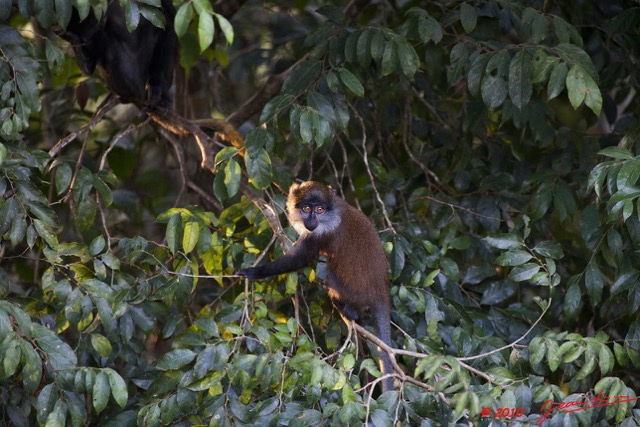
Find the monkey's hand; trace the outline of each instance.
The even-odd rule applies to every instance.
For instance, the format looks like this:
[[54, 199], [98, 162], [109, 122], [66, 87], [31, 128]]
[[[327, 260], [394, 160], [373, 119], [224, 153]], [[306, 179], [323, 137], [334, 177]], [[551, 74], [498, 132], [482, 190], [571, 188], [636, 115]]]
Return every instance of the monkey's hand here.
[[251, 268], [247, 268], [236, 272], [235, 274], [238, 275], [242, 276], [249, 279], [257, 279], [264, 278], [265, 276], [262, 267], [253, 267]]

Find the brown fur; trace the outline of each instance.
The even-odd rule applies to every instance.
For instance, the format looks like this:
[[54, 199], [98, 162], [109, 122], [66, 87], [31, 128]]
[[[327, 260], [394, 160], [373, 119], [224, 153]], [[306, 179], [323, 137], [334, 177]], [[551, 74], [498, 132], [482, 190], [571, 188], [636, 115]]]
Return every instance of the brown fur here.
[[329, 270], [334, 271], [338, 280], [334, 287], [328, 291], [331, 298], [353, 307], [359, 311], [367, 309], [375, 310], [389, 305], [389, 296], [387, 274], [388, 266], [386, 257], [380, 244], [373, 244], [370, 242], [379, 242], [378, 234], [370, 220], [362, 212], [348, 204], [343, 200], [335, 197], [336, 207], [342, 211], [341, 232], [333, 234], [321, 241], [320, 254], [327, 257]]
[[[363, 316], [366, 311], [370, 311], [378, 337], [388, 345], [391, 345], [390, 330], [390, 308], [387, 272], [388, 264], [377, 231], [367, 216], [336, 195], [332, 189], [317, 182], [308, 181], [291, 186], [287, 203], [287, 214], [291, 224], [299, 234], [299, 238], [293, 248], [285, 255], [266, 265], [241, 270], [237, 274], [253, 279], [263, 278], [296, 270], [307, 265], [321, 255], [327, 258], [327, 280], [329, 288], [328, 294], [346, 320], [355, 320]], [[384, 350], [380, 353], [381, 369], [384, 374], [390, 375], [393, 371], [389, 355]], [[383, 381], [383, 391], [393, 389], [393, 381], [390, 376]]]

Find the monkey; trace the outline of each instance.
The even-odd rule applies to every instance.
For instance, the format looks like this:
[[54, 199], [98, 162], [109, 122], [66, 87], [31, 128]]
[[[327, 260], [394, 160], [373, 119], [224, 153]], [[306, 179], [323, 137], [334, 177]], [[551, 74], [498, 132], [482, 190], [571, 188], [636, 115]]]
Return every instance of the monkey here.
[[162, 0], [161, 4], [165, 19], [165, 29], [158, 28], [143, 17], [134, 31], [128, 32], [123, 8], [118, 0], [111, 0], [105, 14], [99, 21], [92, 13], [81, 21], [77, 10], [73, 9], [70, 21], [61, 36], [71, 43], [76, 59], [83, 74], [91, 76], [97, 67], [108, 88], [124, 102], [144, 106], [167, 108], [171, 105], [171, 97], [169, 93], [173, 80], [173, 75], [177, 57], [178, 40], [173, 25], [175, 10], [171, 0]]
[[[260, 279], [297, 270], [306, 266], [321, 255], [327, 258], [328, 295], [345, 320], [358, 320], [368, 310], [373, 318], [376, 334], [384, 343], [391, 346], [390, 327], [390, 301], [388, 283], [388, 262], [383, 250], [377, 231], [367, 216], [335, 194], [335, 190], [315, 181], [307, 181], [300, 184], [293, 183], [288, 194], [286, 209], [288, 220], [299, 236], [292, 249], [285, 255], [268, 264], [240, 270], [236, 273], [249, 279]], [[381, 371], [386, 375], [392, 374], [393, 370], [389, 355], [381, 349], [380, 354]], [[393, 379], [389, 377], [383, 380], [382, 391], [393, 390]]]

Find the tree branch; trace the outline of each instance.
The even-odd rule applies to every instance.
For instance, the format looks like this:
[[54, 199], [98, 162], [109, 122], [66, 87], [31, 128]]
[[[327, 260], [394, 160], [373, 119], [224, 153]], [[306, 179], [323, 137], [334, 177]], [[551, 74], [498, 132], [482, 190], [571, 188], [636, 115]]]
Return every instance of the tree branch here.
[[64, 138], [60, 140], [50, 149], [49, 154], [52, 158], [56, 157], [60, 151], [82, 134], [86, 132], [89, 132], [94, 129], [96, 125], [100, 122], [109, 111], [118, 104], [118, 99], [110, 93], [100, 105], [92, 117], [89, 122], [72, 132]]

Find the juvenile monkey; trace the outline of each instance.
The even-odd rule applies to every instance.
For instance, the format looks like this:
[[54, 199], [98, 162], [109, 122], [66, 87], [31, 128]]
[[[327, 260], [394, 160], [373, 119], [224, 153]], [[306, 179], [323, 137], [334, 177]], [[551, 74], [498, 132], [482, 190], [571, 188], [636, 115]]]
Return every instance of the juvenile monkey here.
[[[308, 181], [300, 184], [292, 183], [286, 204], [287, 218], [299, 236], [292, 249], [285, 255], [271, 263], [261, 266], [240, 270], [238, 274], [251, 279], [259, 279], [297, 270], [306, 266], [321, 255], [327, 258], [327, 279], [329, 286], [328, 295], [344, 317], [350, 320], [356, 320], [368, 310], [372, 316], [377, 336], [388, 345], [391, 345], [390, 332], [390, 308], [387, 272], [388, 264], [377, 232], [367, 216], [335, 194], [335, 191], [317, 182]], [[393, 371], [389, 356], [385, 351], [380, 351], [381, 372], [390, 375]], [[383, 391], [393, 389], [393, 380], [390, 376], [383, 381]]]

